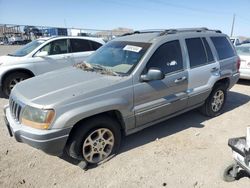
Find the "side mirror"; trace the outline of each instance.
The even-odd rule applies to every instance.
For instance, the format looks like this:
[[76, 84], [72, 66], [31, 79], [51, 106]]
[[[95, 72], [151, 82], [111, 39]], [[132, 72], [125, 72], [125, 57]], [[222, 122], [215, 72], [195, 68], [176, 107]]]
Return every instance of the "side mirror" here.
[[34, 56], [39, 57], [43, 57], [48, 56], [48, 52], [46, 51], [43, 51], [39, 52]]
[[142, 75], [141, 76], [141, 80], [146, 82], [149, 81], [157, 80], [161, 80], [165, 78], [165, 76], [161, 70], [156, 68], [150, 68], [147, 73], [148, 74]]

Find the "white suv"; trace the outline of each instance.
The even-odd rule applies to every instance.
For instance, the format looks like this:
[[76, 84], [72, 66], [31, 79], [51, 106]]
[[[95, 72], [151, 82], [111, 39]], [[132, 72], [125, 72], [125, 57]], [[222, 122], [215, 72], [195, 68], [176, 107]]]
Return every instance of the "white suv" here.
[[105, 43], [102, 39], [98, 38], [90, 37], [70, 37], [57, 37], [41, 38], [29, 43], [13, 53], [5, 56], [0, 56], [0, 83], [2, 91], [5, 96], [9, 96], [11, 89], [19, 82], [25, 79], [57, 69], [76, 64], [82, 61], [94, 51]]

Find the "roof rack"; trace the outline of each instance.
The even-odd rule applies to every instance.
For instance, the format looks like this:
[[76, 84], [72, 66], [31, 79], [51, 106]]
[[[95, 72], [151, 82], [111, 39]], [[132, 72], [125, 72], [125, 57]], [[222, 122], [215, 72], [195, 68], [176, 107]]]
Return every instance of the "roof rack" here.
[[153, 33], [160, 33], [166, 30], [162, 29], [150, 29], [148, 30], [139, 30], [132, 32], [123, 34], [122, 36], [132, 35], [134, 34], [138, 34]]
[[205, 27], [200, 27], [202, 28], [189, 28], [173, 29], [169, 29], [164, 31], [160, 33], [160, 36], [167, 34], [173, 34], [183, 32], [203, 32], [210, 31], [218, 33], [223, 33], [219, 30], [212, 30]]
[[162, 36], [168, 34], [174, 34], [182, 32], [204, 32], [209, 31], [219, 33], [223, 33], [219, 30], [212, 30], [205, 27], [200, 27], [202, 28], [189, 28], [173, 29], [166, 29], [168, 30], [160, 29], [153, 29], [149, 30], [135, 31], [130, 33], [126, 33], [121, 36], [124, 36], [136, 34], [154, 33], [160, 33], [159, 36]]

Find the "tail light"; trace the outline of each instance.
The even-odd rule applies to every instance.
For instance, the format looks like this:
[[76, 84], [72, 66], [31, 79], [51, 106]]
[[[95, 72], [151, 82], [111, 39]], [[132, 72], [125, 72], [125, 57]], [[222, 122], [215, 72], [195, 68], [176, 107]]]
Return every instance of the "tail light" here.
[[238, 73], [239, 71], [241, 62], [240, 58], [238, 58], [236, 66], [237, 68]]

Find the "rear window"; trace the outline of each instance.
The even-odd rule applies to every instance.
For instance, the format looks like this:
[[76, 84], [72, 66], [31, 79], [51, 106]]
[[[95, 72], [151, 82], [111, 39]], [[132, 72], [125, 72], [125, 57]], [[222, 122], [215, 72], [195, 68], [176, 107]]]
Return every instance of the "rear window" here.
[[80, 39], [70, 39], [71, 48], [71, 52], [81, 52], [92, 51], [92, 49], [88, 40]]
[[89, 41], [91, 45], [93, 50], [96, 50], [102, 46], [103, 45], [99, 43], [94, 41]]
[[250, 56], [250, 45], [246, 46], [238, 46], [237, 45], [236, 50], [238, 54], [239, 55], [245, 55]]
[[219, 58], [219, 60], [221, 60], [235, 56], [235, 53], [230, 43], [226, 37], [211, 37], [211, 39], [217, 51]]

